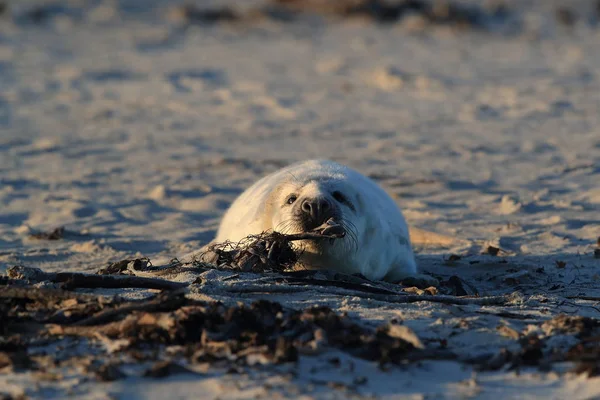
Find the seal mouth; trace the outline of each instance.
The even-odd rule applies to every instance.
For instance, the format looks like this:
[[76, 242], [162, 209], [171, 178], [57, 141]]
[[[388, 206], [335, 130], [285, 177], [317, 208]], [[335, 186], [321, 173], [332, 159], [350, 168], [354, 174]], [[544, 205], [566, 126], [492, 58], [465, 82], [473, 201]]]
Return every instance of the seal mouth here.
[[334, 218], [330, 218], [319, 226], [310, 231], [312, 233], [316, 233], [323, 236], [325, 238], [329, 238], [333, 243], [333, 240], [345, 237], [346, 233], [345, 227], [341, 224], [334, 220]]

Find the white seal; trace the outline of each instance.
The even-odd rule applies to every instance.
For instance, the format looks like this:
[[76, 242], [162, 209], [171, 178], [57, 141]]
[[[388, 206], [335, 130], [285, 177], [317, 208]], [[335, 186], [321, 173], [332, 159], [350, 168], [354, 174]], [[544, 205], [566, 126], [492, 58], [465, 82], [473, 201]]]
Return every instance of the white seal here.
[[373, 181], [352, 169], [334, 162], [325, 160], [312, 160], [294, 164], [277, 171], [259, 180], [240, 195], [229, 208], [222, 220], [214, 242], [232, 241], [237, 242], [248, 236], [270, 231], [291, 234], [310, 232], [327, 223], [340, 224], [346, 234], [343, 238], [332, 240], [304, 240], [294, 243], [301, 248], [300, 264], [307, 269], [331, 269], [350, 274], [359, 273], [371, 280], [385, 280], [394, 282], [415, 275], [417, 271], [406, 222], [398, 206], [388, 194]]

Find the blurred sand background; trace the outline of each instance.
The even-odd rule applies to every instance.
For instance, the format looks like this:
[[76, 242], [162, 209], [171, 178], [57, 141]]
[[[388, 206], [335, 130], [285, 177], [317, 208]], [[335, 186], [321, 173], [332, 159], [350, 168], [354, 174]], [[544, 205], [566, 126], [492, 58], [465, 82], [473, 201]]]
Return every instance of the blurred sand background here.
[[[457, 15], [428, 16], [418, 11], [405, 12], [390, 22], [369, 12], [352, 18], [332, 9], [266, 9], [267, 1], [192, 1], [185, 3], [164, 0], [6, 1], [0, 19], [0, 272], [13, 265], [36, 266], [48, 271], [94, 271], [108, 263], [131, 257], [169, 258], [197, 249], [212, 239], [222, 214], [237, 195], [259, 177], [291, 162], [316, 157], [337, 160], [371, 176], [394, 196], [411, 225], [470, 240], [471, 246], [417, 249], [420, 267], [437, 276], [459, 275], [487, 293], [544, 294], [557, 301], [548, 306], [524, 302], [523, 312], [539, 311], [541, 320], [563, 312], [600, 318], [596, 303], [572, 301], [569, 306], [556, 300], [575, 295], [599, 296], [600, 259], [593, 257], [600, 231], [600, 4], [593, 1], [456, 1]], [[530, 375], [508, 371], [474, 382], [471, 371], [441, 362], [421, 370], [409, 369], [382, 380], [399, 386], [381, 393], [382, 382], [357, 394], [389, 397], [406, 392], [418, 398], [474, 397], [587, 398], [600, 395], [599, 379], [533, 371]], [[91, 398], [114, 392], [132, 399], [178, 392], [180, 398], [255, 396], [260, 385], [233, 394], [225, 383], [230, 377], [166, 381], [151, 385], [143, 380], [113, 386], [66, 380], [49, 392], [34, 390], [27, 374], [16, 374], [0, 381], [33, 397], [59, 397], [70, 390]], [[401, 314], [419, 335], [445, 335], [462, 311], [439, 305], [411, 305], [402, 309], [379, 306], [373, 311], [365, 300], [327, 300], [331, 306], [379, 321]], [[495, 330], [500, 320], [481, 317], [454, 337], [458, 347], [473, 352], [503, 343]], [[55, 241], [35, 240], [29, 234], [65, 226], [64, 239]], [[452, 253], [463, 258], [450, 266], [443, 261]], [[485, 254], [490, 245], [502, 250], [498, 257]], [[519, 320], [514, 329], [528, 331], [532, 325]], [[335, 390], [325, 390], [317, 396], [336, 396]], [[413, 376], [405, 382], [397, 376]]]

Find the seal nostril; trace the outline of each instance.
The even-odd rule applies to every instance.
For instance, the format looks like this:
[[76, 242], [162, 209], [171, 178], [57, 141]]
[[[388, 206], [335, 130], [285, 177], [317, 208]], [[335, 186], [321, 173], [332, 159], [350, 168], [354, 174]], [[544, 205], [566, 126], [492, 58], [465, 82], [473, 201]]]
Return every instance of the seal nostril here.
[[307, 200], [306, 200], [302, 203], [302, 207], [301, 207], [303, 211], [310, 214], [312, 210], [312, 208], [311, 203]]

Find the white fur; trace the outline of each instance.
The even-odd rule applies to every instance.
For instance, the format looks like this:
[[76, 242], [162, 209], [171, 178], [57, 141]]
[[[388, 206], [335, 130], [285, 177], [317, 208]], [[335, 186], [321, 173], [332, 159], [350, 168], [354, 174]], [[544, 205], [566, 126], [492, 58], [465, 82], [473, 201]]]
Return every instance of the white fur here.
[[347, 167], [331, 161], [323, 160], [311, 160], [291, 165], [262, 178], [240, 195], [231, 206], [223, 218], [214, 242], [232, 241], [236, 242], [252, 234], [258, 234], [267, 230], [275, 230], [286, 220], [285, 197], [293, 191], [303, 196], [326, 195], [330, 196], [334, 190], [341, 190], [345, 195], [350, 196], [357, 210], [353, 212], [348, 208], [344, 209], [344, 214], [356, 227], [358, 244], [356, 248], [349, 246], [349, 235], [342, 240], [338, 239], [325, 254], [309, 255], [302, 261], [310, 268], [325, 268], [337, 270], [347, 273], [360, 273], [369, 279], [397, 281], [405, 277], [415, 275], [417, 271], [406, 222], [399, 208], [388, 194], [372, 180]]

